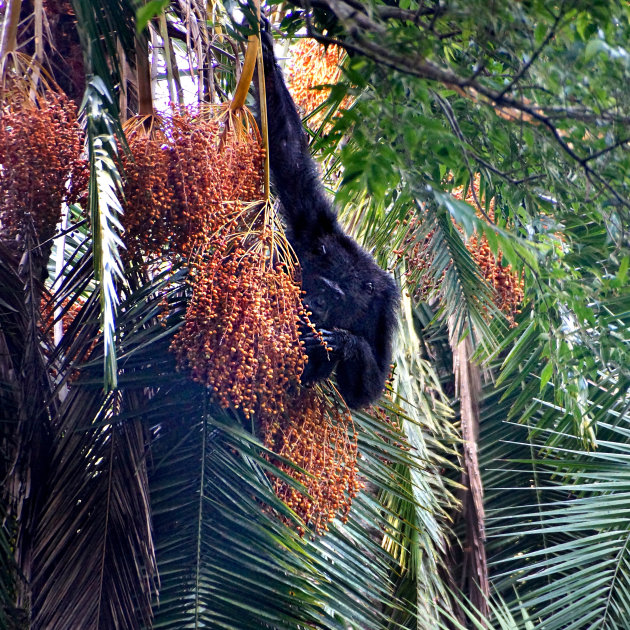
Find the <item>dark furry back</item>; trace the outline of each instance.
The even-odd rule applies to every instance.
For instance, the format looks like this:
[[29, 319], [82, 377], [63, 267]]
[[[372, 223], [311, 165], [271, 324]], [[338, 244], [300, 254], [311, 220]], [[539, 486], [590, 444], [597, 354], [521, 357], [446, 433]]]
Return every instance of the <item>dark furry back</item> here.
[[374, 401], [381, 393], [389, 370], [399, 291], [393, 279], [375, 263], [374, 259], [342, 230], [319, 177], [317, 167], [310, 155], [307, 139], [299, 115], [287, 89], [273, 53], [273, 42], [269, 33], [264, 31], [262, 35], [269, 135], [270, 165], [276, 192], [280, 199], [290, 241], [300, 261], [305, 304], [312, 313], [312, 320], [321, 331], [332, 352], [327, 353], [319, 342], [306, 332], [304, 336], [309, 361], [302, 380], [308, 382], [328, 377], [335, 366], [339, 390], [350, 407], [360, 407]]

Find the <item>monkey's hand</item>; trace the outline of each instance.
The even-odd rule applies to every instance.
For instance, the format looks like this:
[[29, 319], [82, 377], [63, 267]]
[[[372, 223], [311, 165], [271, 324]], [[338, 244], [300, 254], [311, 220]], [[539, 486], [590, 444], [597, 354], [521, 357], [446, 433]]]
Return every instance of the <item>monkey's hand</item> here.
[[308, 329], [301, 335], [301, 339], [304, 343], [304, 348], [307, 353], [322, 349], [327, 355], [328, 361], [344, 360], [348, 355], [348, 351], [353, 344], [353, 334], [346, 330], [340, 329], [318, 329], [315, 331]]
[[319, 329], [317, 331], [304, 327], [300, 339], [308, 360], [301, 378], [302, 382], [306, 384], [325, 379], [329, 377], [338, 361], [343, 359], [345, 355], [344, 351], [346, 336], [350, 335], [347, 331]]
[[316, 333], [308, 329], [301, 337], [308, 359], [301, 380], [305, 384], [328, 378], [336, 366], [337, 383], [341, 394], [351, 408], [358, 408], [370, 403], [377, 398], [382, 390], [386, 375], [386, 370], [379, 367], [373, 349], [366, 339], [343, 329], [318, 329]]

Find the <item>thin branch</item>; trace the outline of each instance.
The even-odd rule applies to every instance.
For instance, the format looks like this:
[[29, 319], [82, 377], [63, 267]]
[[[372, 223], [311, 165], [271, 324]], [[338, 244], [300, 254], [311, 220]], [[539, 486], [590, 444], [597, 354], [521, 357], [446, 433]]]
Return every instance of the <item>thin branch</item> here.
[[630, 143], [630, 138], [624, 138], [605, 148], [597, 152], [586, 157], [581, 161], [584, 163], [596, 159], [609, 152], [626, 144]]
[[[417, 25], [420, 23], [420, 18], [426, 16], [432, 16], [434, 20], [443, 15], [447, 12], [445, 5], [429, 8], [421, 5], [418, 9], [403, 9], [398, 7], [384, 5], [386, 6], [374, 6], [370, 7], [370, 13], [377, 16], [381, 20], [397, 20], [405, 22], [410, 22]], [[291, 0], [290, 4], [292, 4], [306, 10], [310, 8], [316, 8], [331, 9], [328, 0]], [[344, 4], [358, 12], [368, 16], [368, 8], [359, 0], [345, 0]]]
[[402, 21], [411, 22], [417, 25], [420, 21], [420, 18], [424, 16], [431, 16], [437, 18], [446, 13], [446, 7], [443, 5], [433, 8], [421, 7], [416, 10], [407, 10], [396, 7], [388, 6], [376, 7], [376, 13], [381, 20], [387, 20], [394, 19]]
[[475, 175], [468, 157], [469, 153], [466, 140], [460, 128], [450, 104], [436, 92], [432, 91], [433, 94], [443, 111], [453, 131], [460, 141], [463, 151], [463, 155], [469, 175], [471, 183], [471, 190], [477, 209], [490, 225], [494, 223], [485, 211], [481, 204], [473, 184]]
[[564, 0], [562, 2], [557, 16], [555, 16], [554, 22], [541, 44], [534, 52], [529, 59], [520, 69], [510, 82], [501, 92], [499, 96], [501, 98], [511, 91], [538, 58], [547, 45], [555, 35], [559, 24], [563, 16], [563, 10]]
[[581, 122], [603, 122], [626, 125], [630, 125], [630, 116], [626, 116], [607, 111], [596, 112], [585, 107], [577, 108], [571, 108], [556, 106], [540, 106], [540, 109], [548, 119], [561, 119], [565, 118], [577, 120]]
[[461, 34], [462, 33], [461, 29], [453, 29], [453, 30], [443, 33], [434, 33], [437, 39], [443, 41], [452, 37], [454, 37]]
[[[531, 121], [542, 125], [548, 130], [557, 144], [567, 156], [581, 167], [587, 178], [598, 182], [612, 194], [619, 204], [630, 209], [630, 203], [603, 178], [590, 167], [585, 158], [580, 157], [563, 138], [558, 129], [537, 105], [528, 103], [523, 100], [506, 95], [504, 90], [498, 91], [478, 82], [475, 77], [464, 77], [447, 68], [438, 65], [422, 56], [413, 54], [399, 54], [392, 48], [377, 44], [364, 35], [371, 34], [382, 38], [385, 28], [382, 24], [378, 24], [343, 0], [317, 0], [319, 4], [325, 5], [337, 16], [354, 42], [343, 41], [316, 33], [307, 16], [307, 30], [310, 36], [323, 43], [334, 43], [352, 52], [360, 54], [373, 60], [378, 64], [408, 75], [437, 82], [447, 86], [459, 88], [475, 101], [480, 96], [487, 100], [487, 104], [499, 110], [503, 108], [519, 112]], [[295, 2], [298, 6], [302, 6], [302, 2]]]

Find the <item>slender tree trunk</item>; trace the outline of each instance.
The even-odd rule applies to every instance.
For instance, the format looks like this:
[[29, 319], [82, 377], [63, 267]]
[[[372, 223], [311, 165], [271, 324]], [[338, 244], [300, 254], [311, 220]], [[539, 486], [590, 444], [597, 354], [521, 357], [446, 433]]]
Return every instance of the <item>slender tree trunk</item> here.
[[154, 115], [152, 92], [151, 71], [148, 54], [148, 40], [146, 34], [138, 34], [136, 41], [136, 62], [138, 86], [138, 115]]
[[17, 50], [17, 36], [22, 0], [9, 0], [5, 13], [3, 27], [0, 42], [0, 60], [7, 54]]
[[463, 553], [463, 565], [461, 575], [461, 587], [475, 607], [487, 618], [488, 612], [489, 583], [485, 545], [485, 514], [483, 500], [483, 487], [479, 467], [478, 452], [479, 430], [479, 402], [481, 394], [481, 378], [479, 366], [472, 362], [472, 345], [469, 337], [458, 341], [451, 330], [451, 342], [457, 393], [460, 400], [460, 414], [461, 422], [463, 459], [462, 484], [465, 488], [462, 503], [462, 511], [466, 529]]

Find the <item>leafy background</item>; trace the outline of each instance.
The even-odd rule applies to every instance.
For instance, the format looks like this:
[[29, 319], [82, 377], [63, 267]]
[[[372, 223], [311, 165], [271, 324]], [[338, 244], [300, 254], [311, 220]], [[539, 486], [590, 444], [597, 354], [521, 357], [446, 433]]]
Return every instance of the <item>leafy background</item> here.
[[[46, 288], [40, 287], [41, 264], [30, 245], [20, 267], [3, 246], [0, 255], [0, 431], [2, 483], [0, 554], [0, 627], [169, 628], [626, 628], [630, 617], [628, 532], [629, 384], [628, 109], [628, 6], [621, 2], [389, 2], [322, 0], [268, 6], [277, 37], [298, 33], [347, 49], [342, 75], [323, 106], [324, 121], [307, 129], [347, 229], [396, 275], [404, 288], [392, 388], [379, 410], [354, 414], [367, 489], [355, 500], [348, 524], [336, 523], [323, 538], [301, 537], [261, 505], [289, 514], [268, 487], [261, 447], [237, 417], [218, 408], [204, 391], [176, 372], [167, 344], [180, 325], [186, 298], [182, 269], [169, 269], [150, 277], [123, 266], [119, 256], [119, 174], [115, 156], [120, 120], [138, 108], [130, 80], [139, 67], [137, 24], [177, 99], [177, 79], [158, 46], [167, 41], [190, 64], [203, 100], [232, 94], [240, 28], [230, 20], [231, 4], [159, 1], [137, 5], [126, 0], [6, 3], [3, 15], [3, 55], [16, 6], [21, 18], [15, 44], [46, 65], [71, 98], [83, 103], [91, 191], [85, 208], [72, 208], [67, 242], [54, 248]], [[465, 241], [476, 231], [523, 277], [524, 299], [513, 323], [498, 311], [496, 296]], [[48, 290], [55, 306], [79, 312], [55, 345], [41, 331], [36, 302]], [[426, 264], [414, 269], [413, 246], [427, 244]], [[164, 295], [171, 304], [165, 326], [155, 320]], [[61, 60], [60, 51], [81, 65], [71, 73]]]

